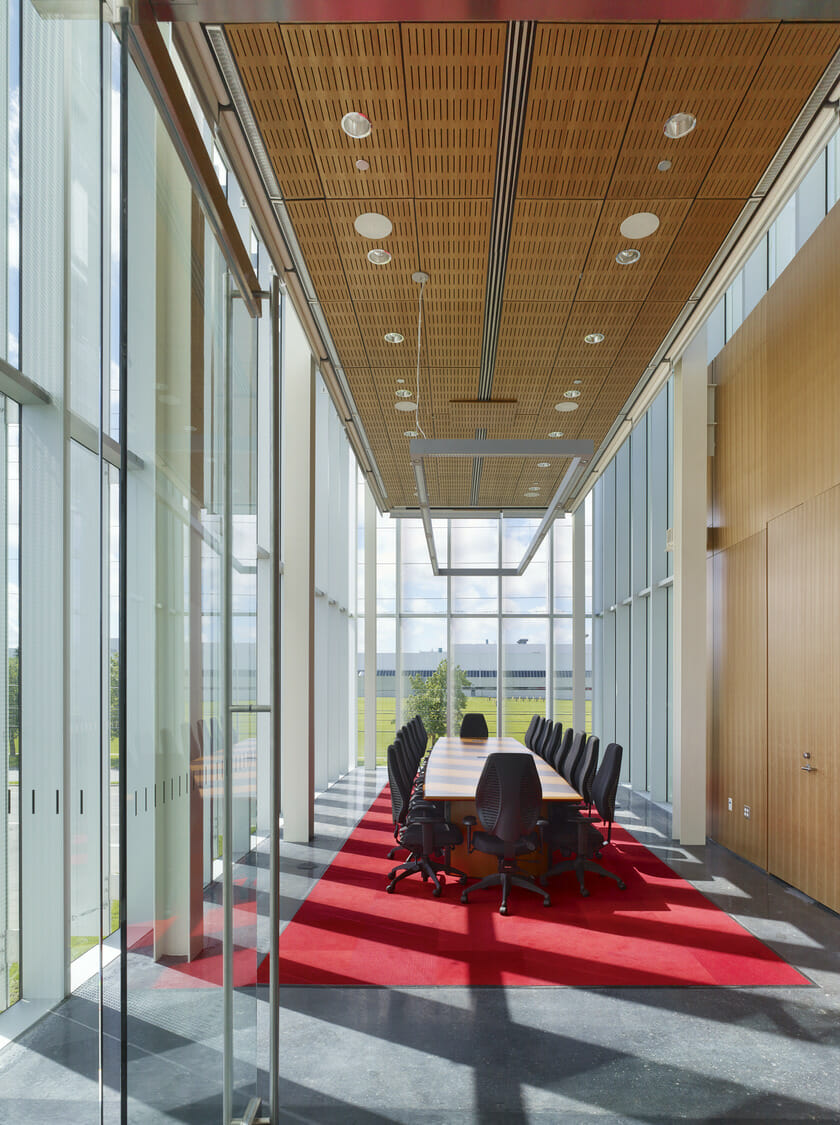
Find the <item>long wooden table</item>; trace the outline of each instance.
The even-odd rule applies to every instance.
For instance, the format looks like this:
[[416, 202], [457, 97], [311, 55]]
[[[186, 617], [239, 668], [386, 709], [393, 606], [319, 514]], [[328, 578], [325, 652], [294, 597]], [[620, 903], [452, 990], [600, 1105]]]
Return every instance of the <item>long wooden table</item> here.
[[[529, 754], [533, 757], [541, 783], [543, 802], [580, 802], [580, 796], [559, 774], [541, 758], [515, 739], [508, 737], [491, 736], [486, 739], [463, 739], [459, 737], [445, 737], [438, 740], [430, 753], [425, 774], [424, 793], [425, 799], [447, 802], [447, 820], [463, 828], [465, 843], [452, 850], [452, 864], [472, 875], [484, 875], [496, 870], [497, 863], [494, 857], [479, 852], [467, 853], [466, 830], [463, 826], [464, 817], [475, 814], [475, 791], [487, 757], [494, 752], [509, 752]], [[537, 873], [546, 870], [548, 858], [543, 851], [519, 859], [524, 869]]]

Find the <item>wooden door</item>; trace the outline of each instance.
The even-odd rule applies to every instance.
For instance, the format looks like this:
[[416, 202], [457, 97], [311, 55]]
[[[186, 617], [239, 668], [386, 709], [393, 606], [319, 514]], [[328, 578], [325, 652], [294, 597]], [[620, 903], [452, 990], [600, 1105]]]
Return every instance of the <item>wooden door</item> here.
[[838, 485], [768, 523], [767, 547], [768, 846], [768, 870], [835, 910], [840, 910], [840, 866], [837, 862], [840, 788], [840, 489]]

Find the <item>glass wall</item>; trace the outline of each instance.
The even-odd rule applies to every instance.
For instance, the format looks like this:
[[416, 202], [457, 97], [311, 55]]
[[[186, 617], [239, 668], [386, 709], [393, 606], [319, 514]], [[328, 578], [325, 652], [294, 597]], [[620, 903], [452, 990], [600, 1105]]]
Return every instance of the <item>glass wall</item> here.
[[668, 801], [671, 797], [673, 746], [670, 718], [672, 695], [671, 676], [672, 626], [670, 608], [672, 577], [672, 554], [666, 548], [667, 529], [672, 526], [673, 467], [673, 391], [670, 379], [592, 489], [593, 550], [592, 617], [594, 686], [593, 725], [603, 741], [616, 741], [624, 747], [623, 778], [636, 790], [650, 793], [655, 800]]
[[[522, 738], [534, 712], [551, 715], [568, 725], [572, 723], [572, 516], [557, 520], [522, 577], [492, 575], [434, 576], [420, 519], [392, 519], [377, 515], [377, 759], [382, 764], [396, 728], [417, 712], [434, 717], [434, 735], [457, 730], [464, 713], [477, 710], [484, 714], [490, 732]], [[525, 517], [489, 518], [435, 519], [432, 524], [441, 564], [489, 569], [518, 564], [540, 521]], [[591, 503], [585, 507], [586, 721], [591, 722]], [[357, 687], [360, 720], [357, 760], [363, 761], [364, 645], [362, 619], [357, 620]], [[359, 547], [357, 581], [360, 600], [364, 578], [363, 554]], [[362, 500], [357, 509], [359, 543], [365, 531]]]

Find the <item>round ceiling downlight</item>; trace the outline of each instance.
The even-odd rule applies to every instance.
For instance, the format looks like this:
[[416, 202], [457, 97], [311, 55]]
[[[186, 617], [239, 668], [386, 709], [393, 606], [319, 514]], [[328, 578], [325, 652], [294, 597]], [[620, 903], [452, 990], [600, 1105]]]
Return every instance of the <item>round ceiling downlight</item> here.
[[412, 272], [411, 279], [414, 283], [422, 285], [426, 283], [430, 280], [430, 276], [427, 272], [420, 270]]
[[550, 467], [550, 463], [548, 462], [542, 461], [537, 463], [537, 467], [541, 469], [549, 468]]
[[371, 122], [363, 113], [352, 111], [344, 115], [341, 120], [341, 129], [350, 137], [356, 139], [364, 138], [370, 134], [371, 130]]
[[664, 135], [671, 139], [678, 139], [690, 133], [696, 127], [696, 119], [692, 114], [681, 112], [673, 115], [665, 122], [664, 129]]
[[414, 438], [418, 436], [418, 430], [408, 430], [403, 432], [403, 436], [410, 438]]
[[620, 265], [626, 265], [633, 264], [639, 260], [641, 256], [640, 251], [634, 248], [628, 248], [617, 252], [615, 260]]
[[651, 235], [659, 228], [660, 220], [655, 214], [648, 212], [639, 212], [627, 217], [620, 225], [620, 232], [623, 237], [629, 239], [641, 239]]
[[575, 399], [580, 397], [581, 392], [575, 389], [571, 389], [564, 392], [564, 397], [568, 399]]
[[398, 332], [389, 332], [384, 335], [385, 342], [396, 345], [404, 342], [404, 336]]
[[578, 403], [568, 401], [565, 401], [555, 404], [555, 410], [559, 412], [570, 412], [578, 409]]
[[552, 431], [547, 435], [551, 438], [561, 438], [565, 435], [563, 431]]
[[596, 345], [601, 343], [605, 338], [603, 334], [598, 332], [587, 334], [584, 338], [584, 342], [591, 345]]
[[363, 172], [369, 170], [370, 166], [369, 162], [362, 158], [358, 158], [355, 163], [356, 170]]
[[381, 248], [374, 248], [367, 252], [367, 257], [370, 262], [375, 265], [383, 265], [387, 264], [391, 261], [392, 256], [388, 251]]
[[657, 170], [660, 172], [665, 172], [670, 170], [672, 166], [672, 162], [668, 159], [662, 159], [657, 165]]
[[393, 227], [392, 221], [384, 215], [374, 212], [368, 212], [358, 215], [354, 221], [354, 227], [358, 234], [369, 239], [382, 239], [387, 237], [391, 234]]
[[404, 400], [400, 400], [395, 403], [395, 409], [402, 412], [412, 412], [417, 410], [417, 403]]
[[400, 388], [395, 391], [396, 397], [403, 399], [407, 399], [411, 398], [412, 393], [410, 389], [404, 388]]

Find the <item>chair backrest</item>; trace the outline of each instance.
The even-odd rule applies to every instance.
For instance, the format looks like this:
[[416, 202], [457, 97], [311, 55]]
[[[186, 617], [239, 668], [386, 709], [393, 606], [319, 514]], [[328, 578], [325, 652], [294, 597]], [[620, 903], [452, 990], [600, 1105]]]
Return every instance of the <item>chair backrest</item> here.
[[387, 766], [392, 808], [392, 817], [395, 824], [404, 824], [407, 816], [410, 797], [410, 785], [406, 784], [404, 760], [404, 750], [400, 741], [396, 741], [387, 748]]
[[497, 752], [488, 755], [477, 786], [475, 798], [477, 816], [484, 830], [510, 844], [533, 831], [540, 816], [542, 790], [534, 759], [530, 754]]
[[482, 712], [469, 712], [464, 715], [460, 729], [460, 738], [466, 738], [487, 739], [489, 733], [485, 717]]
[[591, 795], [596, 808], [601, 818], [608, 826], [608, 841], [610, 836], [615, 810], [615, 802], [623, 755], [623, 748], [615, 743], [609, 743], [605, 750], [602, 761], [593, 781]]
[[552, 765], [563, 736], [563, 728], [561, 723], [557, 722], [553, 724], [549, 735], [543, 745], [542, 756], [548, 765]]
[[574, 731], [572, 742], [570, 749], [561, 770], [561, 775], [568, 783], [573, 785], [572, 777], [578, 761], [585, 748], [586, 739], [586, 735], [585, 731]]
[[565, 729], [559, 744], [555, 749], [554, 760], [550, 763], [558, 774], [563, 774], [563, 768], [573, 745], [574, 729], [570, 727]]
[[540, 717], [538, 714], [534, 714], [531, 719], [523, 740], [525, 745], [530, 749], [533, 749], [533, 738], [536, 730], [539, 723]]
[[422, 745], [424, 749], [424, 753], [428, 746], [428, 733], [423, 722], [422, 717], [418, 714], [409, 721], [409, 725], [413, 726], [416, 732], [418, 740]]
[[538, 738], [535, 741], [533, 750], [542, 757], [545, 758], [546, 749], [550, 741], [554, 725], [551, 720], [546, 719]]
[[425, 752], [425, 745], [421, 742], [418, 730], [414, 724], [410, 722], [401, 728], [398, 734], [412, 754], [414, 761], [414, 770], [415, 774]]
[[571, 779], [571, 784], [580, 794], [586, 804], [592, 804], [592, 784], [597, 767], [600, 743], [599, 738], [592, 734], [586, 742], [583, 753], [579, 756], [576, 767]]

